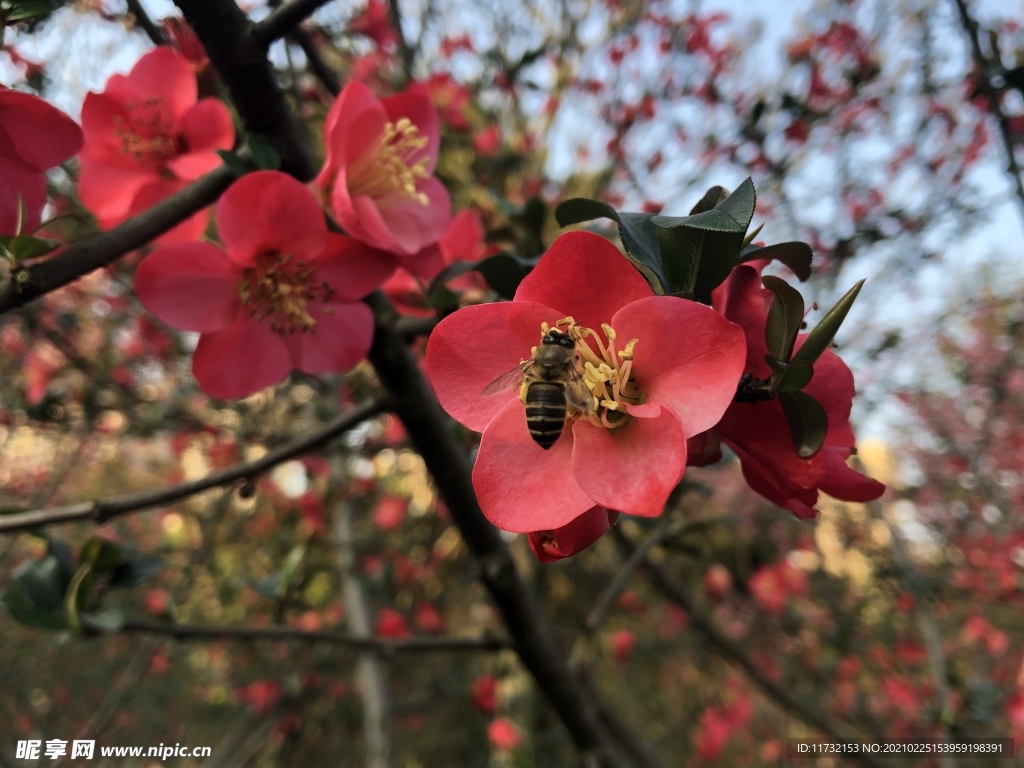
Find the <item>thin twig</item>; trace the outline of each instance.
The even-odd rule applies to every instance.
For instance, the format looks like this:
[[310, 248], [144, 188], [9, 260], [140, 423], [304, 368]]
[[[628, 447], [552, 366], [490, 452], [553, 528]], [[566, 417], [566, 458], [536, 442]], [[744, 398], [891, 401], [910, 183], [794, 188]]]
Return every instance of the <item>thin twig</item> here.
[[412, 73], [414, 60], [414, 52], [407, 40], [402, 29], [402, 18], [400, 9], [398, 4], [398, 0], [388, 0], [388, 4], [391, 22], [397, 37], [400, 58], [402, 65], [403, 76], [406, 83], [412, 82], [413, 77]]
[[277, 465], [317, 448], [362, 422], [384, 411], [386, 407], [384, 401], [376, 400], [359, 406], [337, 418], [318, 430], [295, 439], [270, 451], [258, 460], [242, 463], [210, 474], [203, 478], [153, 491], [115, 496], [52, 508], [35, 510], [0, 516], [0, 534], [24, 530], [40, 526], [74, 521], [91, 520], [100, 523], [116, 517], [171, 503], [216, 487], [228, 485], [239, 480], [251, 480]]
[[[1015, 146], [1007, 115], [1003, 110], [998, 89], [993, 87], [991, 81], [993, 62], [1002, 70], [1000, 61], [991, 62], [983, 53], [979, 36], [979, 26], [976, 20], [971, 16], [965, 0], [954, 0], [957, 7], [963, 28], [969, 39], [973, 61], [978, 73], [979, 80], [978, 88], [988, 99], [989, 111], [996, 120], [1002, 140], [1007, 162], [1007, 172], [1011, 178], [1018, 202], [1024, 216], [1024, 182], [1021, 175], [1021, 169], [1015, 157]], [[992, 53], [998, 58], [998, 50]]]
[[341, 83], [337, 74], [324, 60], [311, 35], [301, 28], [297, 28], [287, 36], [289, 40], [294, 41], [301, 49], [306, 57], [310, 70], [331, 95], [336, 96], [341, 92]]
[[307, 18], [321, 7], [327, 4], [331, 0], [293, 0], [275, 9], [266, 17], [252, 28], [252, 38], [256, 44], [265, 50], [276, 40], [287, 35], [294, 30]]
[[423, 637], [396, 639], [359, 636], [347, 633], [324, 631], [309, 631], [285, 626], [251, 627], [207, 626], [139, 621], [128, 621], [120, 629], [110, 634], [151, 634], [167, 636], [179, 640], [214, 642], [227, 640], [250, 641], [294, 641], [340, 645], [356, 650], [372, 650], [385, 654], [404, 653], [476, 651], [491, 652], [510, 648], [510, 641], [501, 638]]
[[126, 0], [128, 9], [130, 13], [134, 18], [136, 25], [141, 28], [154, 44], [158, 46], [167, 44], [167, 40], [160, 26], [153, 22], [142, 6], [140, 0]]
[[16, 270], [9, 283], [0, 290], [0, 314], [22, 306], [33, 300], [68, 284], [97, 269], [107, 266], [128, 253], [142, 246], [171, 229], [182, 221], [215, 202], [220, 195], [236, 178], [232, 170], [222, 165], [180, 191], [158, 203], [141, 214], [132, 217], [118, 227], [73, 246], [53, 257], [28, 267]]
[[[844, 733], [818, 710], [805, 705], [797, 700], [784, 688], [765, 676], [739, 646], [720, 632], [711, 619], [698, 611], [688, 595], [672, 582], [662, 570], [645, 557], [641, 563], [655, 586], [665, 598], [685, 611], [691, 623], [706, 636], [714, 650], [726, 660], [741, 668], [752, 682], [769, 698], [782, 708], [823, 733], [834, 741], [853, 744], [861, 743], [857, 737]], [[624, 557], [629, 557], [636, 551], [636, 547], [617, 526], [611, 531]], [[859, 753], [842, 756], [858, 760], [875, 768], [884, 768], [884, 763], [869, 756]]]

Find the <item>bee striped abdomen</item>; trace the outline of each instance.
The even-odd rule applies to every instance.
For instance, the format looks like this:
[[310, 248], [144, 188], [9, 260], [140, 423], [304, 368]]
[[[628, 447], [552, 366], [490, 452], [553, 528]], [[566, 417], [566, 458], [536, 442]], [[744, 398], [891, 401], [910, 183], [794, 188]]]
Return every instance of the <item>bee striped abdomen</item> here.
[[527, 391], [525, 401], [525, 410], [528, 429], [533, 440], [545, 450], [550, 448], [557, 440], [562, 432], [566, 415], [566, 404], [564, 384], [535, 381], [531, 383]]

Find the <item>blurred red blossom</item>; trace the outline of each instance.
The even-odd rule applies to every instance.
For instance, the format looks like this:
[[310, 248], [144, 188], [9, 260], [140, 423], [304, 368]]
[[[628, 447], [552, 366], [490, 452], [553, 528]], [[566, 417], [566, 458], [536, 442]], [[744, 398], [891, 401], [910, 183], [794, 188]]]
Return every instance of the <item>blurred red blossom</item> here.
[[488, 738], [491, 744], [495, 749], [509, 751], [516, 749], [522, 744], [522, 737], [519, 730], [511, 721], [506, 718], [497, 718], [492, 721], [488, 727]]
[[471, 692], [471, 698], [475, 707], [484, 715], [493, 715], [496, 709], [497, 697], [497, 679], [494, 675], [488, 674], [479, 677], [473, 681]]
[[375, 634], [379, 637], [394, 639], [399, 639], [411, 636], [405, 617], [397, 611], [388, 607], [383, 607], [378, 613], [375, 625]]

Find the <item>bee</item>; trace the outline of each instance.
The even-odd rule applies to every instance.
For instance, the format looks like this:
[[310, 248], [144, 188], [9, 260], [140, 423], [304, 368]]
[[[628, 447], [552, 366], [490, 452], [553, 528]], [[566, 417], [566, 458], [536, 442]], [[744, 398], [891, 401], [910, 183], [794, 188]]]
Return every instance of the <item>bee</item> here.
[[569, 405], [589, 415], [596, 411], [595, 400], [576, 365], [575, 343], [571, 337], [553, 328], [543, 336], [541, 344], [534, 350], [533, 357], [497, 378], [483, 389], [482, 396], [490, 396], [525, 384], [525, 408], [528, 431], [533, 440], [543, 449], [550, 449], [561, 435]]

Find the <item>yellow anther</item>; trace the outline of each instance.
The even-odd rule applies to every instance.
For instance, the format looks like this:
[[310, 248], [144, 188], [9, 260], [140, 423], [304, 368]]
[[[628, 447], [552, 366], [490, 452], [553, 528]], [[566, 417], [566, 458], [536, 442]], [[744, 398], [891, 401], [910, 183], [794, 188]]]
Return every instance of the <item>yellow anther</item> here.
[[624, 360], [633, 360], [634, 349], [639, 339], [632, 339], [619, 353], [620, 358]]
[[612, 340], [616, 339], [616, 333], [612, 327], [608, 324], [602, 324], [602, 329], [608, 339]]
[[611, 400], [601, 400], [600, 403], [601, 406], [610, 410], [619, 410], [619, 403]]

